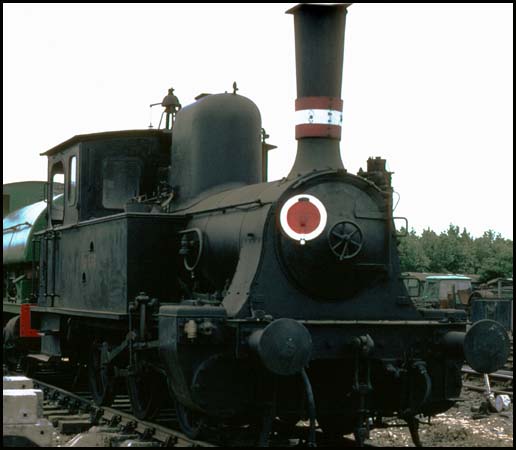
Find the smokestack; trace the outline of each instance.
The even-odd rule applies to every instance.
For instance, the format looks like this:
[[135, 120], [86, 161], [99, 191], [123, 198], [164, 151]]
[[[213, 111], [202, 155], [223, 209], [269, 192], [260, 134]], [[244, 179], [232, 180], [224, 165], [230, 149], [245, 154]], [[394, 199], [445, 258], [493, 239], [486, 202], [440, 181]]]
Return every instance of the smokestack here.
[[296, 115], [296, 137], [298, 144], [296, 159], [289, 177], [315, 170], [334, 169], [343, 169], [339, 145], [341, 133], [343, 103], [341, 97], [344, 37], [347, 8], [351, 3], [333, 5], [313, 4], [300, 4], [286, 12], [294, 15], [296, 58], [297, 98], [295, 103]]

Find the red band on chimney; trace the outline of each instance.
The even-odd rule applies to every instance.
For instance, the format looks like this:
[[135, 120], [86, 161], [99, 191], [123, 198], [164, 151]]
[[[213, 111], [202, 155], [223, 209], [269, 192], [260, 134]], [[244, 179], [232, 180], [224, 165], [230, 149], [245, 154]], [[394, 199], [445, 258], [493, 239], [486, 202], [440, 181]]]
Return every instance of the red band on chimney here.
[[338, 98], [330, 97], [313, 97], [305, 97], [296, 99], [295, 104], [295, 109], [296, 111], [308, 109], [322, 109], [333, 110], [343, 112], [343, 100]]
[[296, 126], [295, 138], [298, 139], [306, 137], [324, 137], [334, 139], [341, 139], [341, 126], [336, 125], [314, 124], [301, 124]]

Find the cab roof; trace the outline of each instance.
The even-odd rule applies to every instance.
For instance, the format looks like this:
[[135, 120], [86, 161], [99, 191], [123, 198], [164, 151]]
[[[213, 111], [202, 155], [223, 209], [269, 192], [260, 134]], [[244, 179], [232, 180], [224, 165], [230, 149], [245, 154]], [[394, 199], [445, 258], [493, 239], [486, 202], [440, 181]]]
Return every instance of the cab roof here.
[[164, 130], [150, 129], [142, 129], [138, 130], [132, 130], [112, 131], [77, 135], [40, 154], [42, 156], [51, 156], [67, 148], [76, 143], [102, 139], [118, 138], [142, 136], [153, 136], [161, 134], [162, 135], [164, 134]]

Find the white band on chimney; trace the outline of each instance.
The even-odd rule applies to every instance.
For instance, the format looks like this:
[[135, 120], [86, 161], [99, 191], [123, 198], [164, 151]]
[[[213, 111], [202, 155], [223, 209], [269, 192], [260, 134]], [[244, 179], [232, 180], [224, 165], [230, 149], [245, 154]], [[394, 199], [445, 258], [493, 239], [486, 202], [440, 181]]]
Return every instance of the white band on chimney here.
[[342, 126], [343, 116], [341, 111], [325, 109], [306, 109], [304, 110], [299, 110], [295, 112], [295, 124], [298, 125], [310, 124], [333, 125]]

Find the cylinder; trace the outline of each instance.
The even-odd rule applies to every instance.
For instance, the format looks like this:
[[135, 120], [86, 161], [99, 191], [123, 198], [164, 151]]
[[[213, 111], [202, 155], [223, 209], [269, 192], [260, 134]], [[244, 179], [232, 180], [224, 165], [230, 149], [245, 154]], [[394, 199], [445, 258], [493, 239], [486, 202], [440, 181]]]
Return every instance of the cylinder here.
[[345, 23], [348, 3], [338, 5], [300, 4], [286, 12], [294, 15], [296, 59], [297, 98], [296, 103], [296, 138], [298, 142], [297, 156], [291, 174], [295, 176], [314, 170], [322, 170], [330, 168], [342, 169], [343, 165], [340, 156], [339, 143], [341, 136], [343, 102], [341, 96]]

